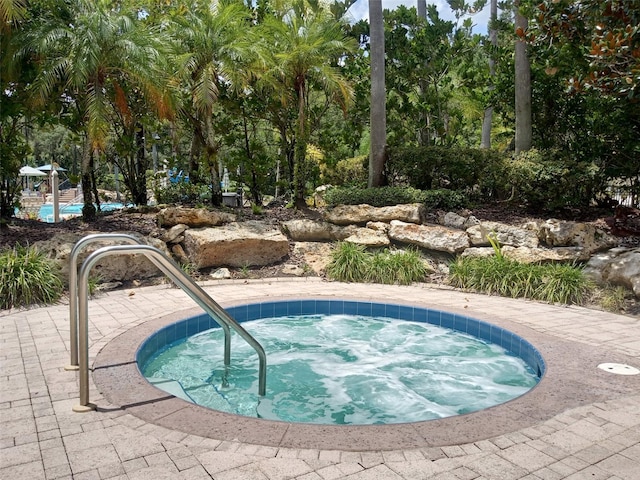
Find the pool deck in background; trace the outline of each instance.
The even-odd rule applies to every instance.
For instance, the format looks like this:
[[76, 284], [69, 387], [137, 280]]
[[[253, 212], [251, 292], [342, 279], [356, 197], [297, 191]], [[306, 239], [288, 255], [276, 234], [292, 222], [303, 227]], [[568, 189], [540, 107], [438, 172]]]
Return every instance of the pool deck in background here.
[[[71, 408], [78, 403], [78, 373], [63, 370], [69, 362], [68, 303], [29, 310], [0, 311], [0, 478], [5, 479], [213, 479], [271, 480], [288, 478], [304, 480], [354, 479], [562, 479], [640, 479], [640, 376], [616, 376], [596, 368], [597, 363], [622, 361], [640, 369], [640, 319], [573, 307], [558, 307], [526, 301], [476, 295], [423, 285], [406, 287], [326, 282], [317, 278], [204, 282], [205, 290], [223, 306], [293, 298], [351, 298], [364, 301], [411, 304], [452, 311], [480, 319], [494, 318], [531, 341], [543, 354], [558, 389], [575, 393], [559, 401], [552, 386], [532, 403], [506, 404], [510, 414], [487, 415], [474, 426], [475, 435], [446, 441], [451, 429], [431, 427], [419, 431], [420, 446], [370, 450], [356, 439], [344, 448], [299, 448], [293, 436], [289, 444], [267, 445], [238, 440], [244, 429], [234, 435], [233, 421], [226, 423], [223, 434], [205, 436], [179, 430], [185, 425], [171, 425], [171, 415], [148, 416], [157, 403], [130, 405], [125, 408], [110, 403], [91, 380], [91, 401], [98, 405], [98, 412], [74, 413]], [[179, 318], [195, 305], [183, 291], [165, 285], [104, 293], [89, 302], [90, 365], [120, 335], [172, 314]], [[529, 421], [526, 425], [511, 421], [513, 410]], [[563, 369], [564, 363], [573, 359], [580, 367]], [[193, 429], [202, 433], [202, 422], [195, 421]], [[456, 423], [464, 426], [466, 417], [457, 417]]]

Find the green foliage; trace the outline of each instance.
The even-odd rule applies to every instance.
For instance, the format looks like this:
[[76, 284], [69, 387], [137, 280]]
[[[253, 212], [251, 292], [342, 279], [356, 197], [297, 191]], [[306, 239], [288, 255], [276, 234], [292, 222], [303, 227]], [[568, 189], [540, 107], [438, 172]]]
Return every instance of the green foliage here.
[[503, 164], [505, 156], [497, 151], [483, 149], [432, 147], [407, 147], [392, 150], [388, 164], [389, 176], [397, 181], [405, 180], [415, 188], [426, 190], [445, 188], [493, 198], [503, 193], [500, 170]]
[[604, 288], [600, 288], [595, 291], [593, 300], [603, 308], [604, 310], [612, 312], [621, 312], [625, 307], [627, 296], [631, 293], [627, 288], [620, 286], [605, 286]]
[[368, 156], [362, 155], [356, 157], [345, 159], [338, 161], [333, 168], [324, 167], [322, 173], [322, 178], [323, 182], [333, 185], [343, 186], [366, 187], [368, 178]]
[[469, 202], [465, 194], [457, 191], [442, 189], [437, 190], [429, 190], [423, 192], [424, 198], [424, 203], [428, 210], [442, 209], [443, 210], [457, 210], [468, 206]]
[[328, 277], [338, 281], [347, 282], [361, 282], [366, 280], [368, 271], [369, 257], [364, 246], [348, 242], [340, 242], [332, 252], [331, 256], [331, 260], [326, 269]]
[[379, 207], [401, 204], [412, 203], [419, 203], [424, 201], [424, 192], [408, 187], [391, 187], [369, 188], [364, 189], [355, 187], [342, 187], [328, 189], [325, 195], [325, 200], [328, 206], [332, 207], [338, 205], [352, 205], [367, 204], [372, 206]]
[[61, 296], [63, 291], [63, 284], [58, 264], [41, 253], [35, 247], [16, 245], [15, 247], [6, 249], [0, 252], [0, 308], [5, 309], [36, 304], [48, 304], [56, 302]]
[[488, 294], [494, 294], [514, 298], [523, 297], [552, 303], [573, 304], [582, 304], [593, 287], [591, 283], [584, 274], [581, 268], [572, 265], [560, 264], [526, 264], [496, 256], [483, 258], [461, 257], [451, 264], [449, 278], [450, 282], [454, 287], [472, 290]]
[[207, 202], [210, 197], [210, 191], [207, 185], [198, 184], [187, 182], [179, 182], [175, 183], [171, 183], [166, 187], [158, 187], [154, 190], [157, 203], [162, 204], [174, 204], [201, 205]]
[[531, 208], [552, 210], [564, 206], [587, 206], [597, 190], [598, 175], [598, 169], [594, 164], [578, 165], [554, 152], [543, 152], [533, 149], [526, 152], [522, 152], [505, 165], [505, 178], [512, 187], [513, 199], [526, 204]]
[[427, 270], [418, 252], [414, 250], [400, 251], [391, 251], [387, 249], [373, 253], [367, 252], [364, 246], [358, 245], [348, 242], [340, 242], [333, 251], [331, 261], [327, 267], [327, 276], [334, 280], [346, 282], [363, 282], [408, 285], [415, 282], [424, 280]]

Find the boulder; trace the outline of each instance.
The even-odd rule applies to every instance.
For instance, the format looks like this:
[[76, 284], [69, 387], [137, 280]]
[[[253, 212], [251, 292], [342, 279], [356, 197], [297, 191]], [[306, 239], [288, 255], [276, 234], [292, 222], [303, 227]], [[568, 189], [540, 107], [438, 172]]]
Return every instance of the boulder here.
[[[143, 255], [132, 255], [123, 254], [119, 255], [108, 255], [99, 260], [92, 268], [90, 276], [97, 277], [103, 282], [130, 281], [136, 279], [150, 278], [162, 275], [162, 272]], [[81, 234], [65, 234], [57, 235], [48, 240], [34, 243], [34, 246], [60, 264], [64, 282], [68, 285], [69, 271], [69, 260], [71, 251], [76, 242], [85, 236], [88, 232]], [[134, 232], [123, 232], [140, 239], [141, 243], [154, 246], [168, 256], [169, 254], [166, 244], [157, 238], [149, 237], [144, 237]], [[78, 268], [91, 253], [104, 246], [122, 244], [107, 241], [88, 244], [80, 254], [78, 260]]]
[[195, 228], [221, 225], [236, 221], [236, 216], [222, 211], [209, 210], [202, 208], [168, 207], [159, 212], [157, 217], [159, 226], [166, 228], [178, 225], [183, 224], [191, 228]]
[[180, 243], [184, 238], [183, 234], [185, 230], [189, 228], [186, 224], [178, 224], [165, 231], [160, 237], [161, 240], [167, 243]]
[[248, 221], [241, 223], [233, 223], [219, 227], [192, 229], [185, 231], [184, 248], [191, 262], [202, 268], [217, 266], [243, 267], [248, 266], [263, 266], [278, 262], [289, 254], [288, 239], [273, 225], [257, 221]]
[[589, 254], [579, 247], [538, 248], [504, 246], [502, 249], [503, 257], [523, 263], [530, 263], [569, 262], [586, 260]]
[[606, 283], [623, 286], [630, 289], [635, 293], [636, 297], [640, 298], [640, 248], [628, 249], [630, 248], [613, 248], [606, 252], [599, 253], [591, 257], [584, 270], [585, 274], [598, 283], [604, 284]]
[[293, 250], [296, 255], [301, 255], [304, 261], [316, 274], [321, 275], [325, 272], [326, 267], [331, 260], [331, 255], [333, 247], [330, 243], [306, 242], [296, 242], [294, 245]]
[[388, 232], [390, 226], [389, 224], [384, 222], [371, 221], [366, 223], [366, 228], [386, 233]]
[[484, 258], [494, 256], [496, 251], [491, 247], [469, 247], [463, 251], [459, 256], [463, 257]]
[[336, 225], [348, 225], [352, 224], [363, 225], [370, 221], [376, 221], [389, 223], [392, 220], [398, 220], [409, 223], [420, 224], [424, 215], [424, 205], [419, 203], [413, 204], [402, 204], [393, 206], [379, 207], [375, 207], [366, 204], [356, 205], [340, 205], [328, 210], [324, 214], [325, 220]]
[[462, 231], [434, 225], [418, 225], [395, 220], [391, 222], [388, 234], [391, 240], [418, 246], [426, 249], [446, 252], [451, 253], [458, 253], [469, 247], [469, 240], [466, 233]]
[[343, 240], [352, 234], [357, 227], [351, 225], [343, 227], [326, 222], [307, 219], [297, 219], [284, 222], [282, 225], [282, 230], [292, 241], [301, 241], [306, 242], [313, 241], [317, 242]]
[[469, 237], [470, 244], [473, 246], [486, 246], [491, 245], [486, 235], [494, 234], [500, 246], [510, 245], [516, 247], [527, 247], [534, 248], [539, 245], [539, 241], [537, 232], [527, 229], [513, 226], [497, 222], [483, 222], [478, 225], [472, 226], [466, 230]]
[[615, 238], [592, 224], [550, 219], [543, 223], [540, 227], [538, 237], [545, 244], [552, 247], [559, 246], [572, 246], [579, 247], [587, 251], [589, 254], [609, 249], [616, 244]]
[[292, 264], [285, 264], [280, 272], [284, 275], [291, 276], [296, 276], [300, 277], [304, 275], [306, 270], [302, 267], [298, 265]]
[[344, 241], [368, 247], [382, 247], [389, 246], [391, 242], [390, 242], [389, 238], [385, 232], [368, 228], [357, 228], [353, 234], [343, 240]]

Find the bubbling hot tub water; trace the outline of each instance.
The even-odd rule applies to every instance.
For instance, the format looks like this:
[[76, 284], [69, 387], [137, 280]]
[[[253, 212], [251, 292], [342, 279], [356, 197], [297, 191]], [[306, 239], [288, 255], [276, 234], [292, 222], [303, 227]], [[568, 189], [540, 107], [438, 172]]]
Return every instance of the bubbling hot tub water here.
[[[268, 363], [267, 396], [260, 398], [257, 394], [257, 357], [251, 348], [235, 337], [233, 342], [231, 364], [227, 369], [223, 364], [223, 335], [221, 329], [216, 328], [174, 339], [165, 333], [165, 345], [142, 346], [138, 356], [143, 374], [158, 387], [186, 400], [210, 408], [240, 415], [292, 422], [330, 424], [381, 424], [413, 422], [440, 418], [472, 412], [505, 402], [524, 394], [538, 383], [545, 364], [535, 349], [523, 339], [498, 327], [462, 316], [419, 308], [367, 304], [374, 315], [330, 312], [340, 310], [328, 305], [323, 313], [301, 313], [260, 318], [255, 308], [241, 308], [233, 315], [239, 320], [253, 320], [242, 324], [265, 348]], [[276, 314], [277, 308], [271, 306], [257, 310]], [[462, 326], [473, 334], [453, 330]], [[394, 318], [377, 314], [394, 313]]]

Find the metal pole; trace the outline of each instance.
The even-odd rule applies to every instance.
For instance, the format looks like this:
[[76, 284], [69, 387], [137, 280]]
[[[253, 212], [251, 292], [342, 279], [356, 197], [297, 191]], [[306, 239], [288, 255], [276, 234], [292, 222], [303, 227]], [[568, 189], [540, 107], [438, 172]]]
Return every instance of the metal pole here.
[[77, 279], [78, 275], [77, 264], [80, 253], [85, 247], [94, 242], [106, 240], [118, 241], [131, 244], [141, 244], [140, 240], [133, 236], [128, 234], [114, 233], [116, 234], [94, 234], [88, 235], [79, 240], [74, 246], [70, 254], [69, 281], [69, 307], [70, 311], [69, 315], [70, 323], [70, 364], [64, 367], [65, 370], [78, 370], [79, 366], [78, 359], [78, 283]]
[[59, 199], [59, 176], [56, 170], [52, 163], [51, 180], [51, 188], [53, 199], [53, 219], [54, 223], [60, 222]]

